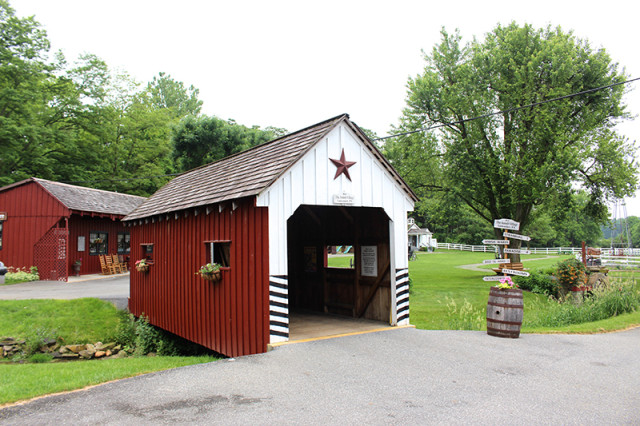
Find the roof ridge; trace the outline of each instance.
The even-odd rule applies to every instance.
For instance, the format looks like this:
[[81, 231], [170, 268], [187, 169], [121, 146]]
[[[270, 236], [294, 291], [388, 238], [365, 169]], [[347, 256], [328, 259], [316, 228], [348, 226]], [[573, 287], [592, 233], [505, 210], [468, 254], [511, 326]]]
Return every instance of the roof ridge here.
[[116, 194], [120, 196], [134, 197], [139, 198], [145, 198], [147, 197], [129, 194], [113, 191], [104, 190], [95, 188], [76, 185], [72, 185], [67, 183], [53, 181], [45, 179], [35, 177], [31, 177], [30, 180], [41, 183], [41, 182], [45, 182], [49, 184], [60, 186], [66, 186], [64, 187], [74, 188], [99, 192], [105, 193]]
[[175, 179], [189, 173], [214, 165], [220, 162], [230, 160], [240, 155], [244, 155], [259, 148], [264, 148], [265, 146], [273, 144], [285, 138], [288, 138], [308, 130], [312, 128], [317, 127], [334, 120], [345, 117], [349, 119], [349, 113], [343, 113], [336, 116], [306, 127], [265, 142], [254, 146], [244, 150], [202, 165], [186, 171], [176, 176]]

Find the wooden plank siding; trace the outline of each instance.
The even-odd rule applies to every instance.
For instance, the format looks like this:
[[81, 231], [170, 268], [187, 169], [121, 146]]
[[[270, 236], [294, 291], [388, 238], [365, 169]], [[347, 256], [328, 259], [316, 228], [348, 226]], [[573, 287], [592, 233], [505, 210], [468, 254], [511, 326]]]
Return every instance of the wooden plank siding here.
[[[227, 356], [238, 356], [266, 352], [269, 339], [268, 290], [269, 286], [268, 255], [268, 208], [255, 207], [255, 199], [251, 197], [223, 204], [221, 213], [218, 205], [170, 213], [130, 222], [132, 262], [143, 257], [142, 243], [153, 243], [152, 265], [146, 274], [132, 270], [131, 279], [129, 309], [136, 316], [145, 315], [150, 323]], [[221, 282], [216, 283], [203, 280], [196, 272], [200, 266], [209, 262], [206, 241], [230, 241], [230, 267], [223, 269]]]
[[[108, 254], [117, 254], [117, 234], [120, 232], [130, 232], [130, 228], [126, 228], [120, 220], [108, 218], [85, 216], [74, 214], [69, 218], [69, 233], [68, 262], [69, 274], [73, 275], [73, 263], [78, 259], [82, 258], [80, 274], [97, 274], [102, 272], [98, 255], [90, 255], [89, 250], [89, 238], [91, 232], [106, 232], [108, 235]], [[78, 250], [78, 236], [85, 236], [85, 252], [79, 252]], [[119, 219], [123, 216], [116, 216]]]
[[[4, 223], [3, 230], [3, 244], [0, 253], [0, 260], [7, 266], [28, 268], [35, 265], [34, 252], [34, 246], [50, 229], [60, 223], [62, 219], [70, 214], [69, 210], [40, 186], [34, 182], [8, 189], [0, 193], [0, 211], [7, 213], [7, 219]], [[65, 226], [64, 221], [60, 225]]]

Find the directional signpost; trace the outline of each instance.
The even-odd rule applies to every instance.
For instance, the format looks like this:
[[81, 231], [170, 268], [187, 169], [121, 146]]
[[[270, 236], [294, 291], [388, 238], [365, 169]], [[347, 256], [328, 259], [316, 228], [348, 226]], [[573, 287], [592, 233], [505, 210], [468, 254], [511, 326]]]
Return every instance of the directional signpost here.
[[511, 230], [519, 230], [520, 223], [510, 219], [497, 219], [495, 220], [494, 221], [494, 228]]
[[528, 236], [517, 234], [506, 232], [504, 232], [503, 235], [504, 237], [521, 240], [524, 241], [529, 241], [532, 239]]
[[506, 258], [502, 259], [497, 259], [483, 260], [483, 264], [494, 264], [509, 263], [511, 262], [510, 259]]
[[505, 248], [504, 251], [504, 253], [513, 254], [531, 254], [531, 251], [529, 250], [523, 249], [519, 249]]
[[530, 275], [530, 273], [525, 271], [515, 270], [503, 268], [502, 271], [502, 273], [512, 275], [522, 276], [526, 277]]
[[507, 240], [492, 240], [486, 239], [482, 241], [483, 244], [488, 245], [509, 245], [511, 241]]
[[[500, 259], [484, 260], [483, 264], [507, 264], [506, 267], [496, 270], [505, 275], [483, 277], [483, 281], [498, 281], [508, 275], [525, 276], [530, 276], [529, 272], [524, 271], [517, 269], [510, 269], [508, 264], [511, 262], [507, 255], [510, 254], [530, 254], [530, 250], [503, 247], [502, 251], [505, 257]], [[505, 246], [511, 245], [509, 238], [522, 241], [530, 241], [531, 237], [509, 232], [506, 230], [518, 231], [520, 227], [520, 223], [510, 219], [504, 219], [498, 219], [494, 220], [494, 227], [503, 230], [504, 240], [494, 240], [486, 239], [482, 241], [484, 245]]]

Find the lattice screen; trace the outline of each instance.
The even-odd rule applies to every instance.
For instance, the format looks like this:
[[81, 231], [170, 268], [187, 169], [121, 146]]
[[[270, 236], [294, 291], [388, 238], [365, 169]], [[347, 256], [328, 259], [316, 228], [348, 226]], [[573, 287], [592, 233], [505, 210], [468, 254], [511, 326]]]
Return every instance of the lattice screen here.
[[68, 235], [69, 237], [68, 228], [51, 228], [40, 240], [34, 247], [34, 265], [38, 267], [41, 280], [67, 281], [68, 277], [67, 255]]

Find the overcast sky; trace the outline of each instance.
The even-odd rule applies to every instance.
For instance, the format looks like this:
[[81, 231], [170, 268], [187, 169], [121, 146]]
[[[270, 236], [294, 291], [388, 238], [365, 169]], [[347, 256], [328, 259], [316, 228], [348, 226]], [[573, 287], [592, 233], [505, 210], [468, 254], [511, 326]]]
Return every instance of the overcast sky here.
[[[428, 52], [440, 41], [440, 30], [443, 26], [451, 33], [458, 27], [465, 40], [482, 37], [499, 23], [529, 23], [541, 28], [549, 24], [571, 30], [580, 38], [588, 39], [594, 48], [605, 47], [615, 62], [622, 64], [630, 78], [640, 77], [640, 56], [637, 52], [638, 34], [638, 16], [631, 1], [455, 1], [444, 2], [420, 1], [277, 1], [123, 0], [103, 2], [80, 0], [9, 0], [19, 17], [34, 15], [47, 31], [54, 50], [63, 50], [69, 62], [83, 52], [97, 54], [111, 67], [126, 71], [141, 83], [146, 83], [161, 71], [188, 85], [199, 88], [204, 113], [225, 119], [232, 118], [243, 125], [276, 126], [293, 131], [345, 112], [359, 125], [385, 136], [401, 115], [405, 102], [407, 78], [423, 71], [422, 49]], [[630, 113], [640, 114], [640, 81], [627, 86], [630, 91], [626, 98]], [[620, 132], [632, 140], [640, 140], [637, 121], [620, 126]], [[640, 216], [640, 200], [627, 200], [627, 214]]]

